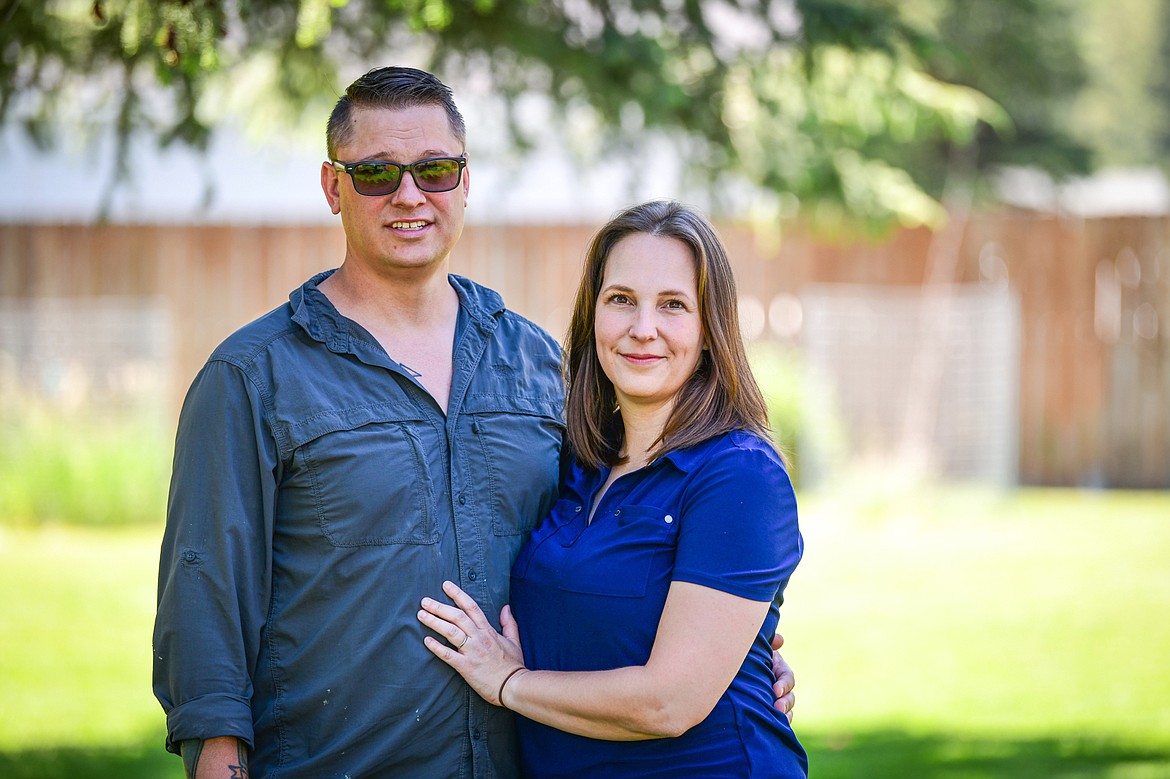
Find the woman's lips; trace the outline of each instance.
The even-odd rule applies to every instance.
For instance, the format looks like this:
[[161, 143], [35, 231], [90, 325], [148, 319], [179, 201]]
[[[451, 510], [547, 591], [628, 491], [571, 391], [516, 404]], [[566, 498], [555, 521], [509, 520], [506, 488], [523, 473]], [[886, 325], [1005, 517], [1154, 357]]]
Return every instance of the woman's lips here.
[[645, 354], [622, 354], [621, 356], [626, 360], [634, 364], [643, 365], [650, 364], [659, 360], [664, 359], [662, 356]]

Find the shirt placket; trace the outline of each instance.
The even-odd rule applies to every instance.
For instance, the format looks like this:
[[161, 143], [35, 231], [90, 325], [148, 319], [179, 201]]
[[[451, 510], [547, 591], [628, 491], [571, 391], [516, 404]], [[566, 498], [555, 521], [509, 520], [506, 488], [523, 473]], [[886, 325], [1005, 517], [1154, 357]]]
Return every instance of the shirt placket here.
[[[481, 502], [488, 499], [488, 490], [476, 485], [477, 474], [467, 472], [463, 447], [471, 444], [460, 434], [463, 402], [490, 335], [487, 328], [473, 317], [464, 331], [453, 353], [453, 376], [446, 423], [451, 504], [460, 578], [459, 585], [482, 605], [487, 606], [486, 565], [485, 544], [491, 543], [484, 529], [490, 515]], [[494, 776], [487, 740], [490, 706], [469, 688], [464, 692], [467, 697], [466, 743], [470, 744], [472, 775], [478, 779]]]

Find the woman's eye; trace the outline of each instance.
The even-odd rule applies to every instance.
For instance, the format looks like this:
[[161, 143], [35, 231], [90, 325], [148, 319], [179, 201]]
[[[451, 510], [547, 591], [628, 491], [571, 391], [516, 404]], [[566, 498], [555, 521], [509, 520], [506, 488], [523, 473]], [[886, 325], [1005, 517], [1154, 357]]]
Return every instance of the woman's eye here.
[[608, 302], [623, 305], [629, 304], [631, 301], [628, 295], [620, 293], [614, 293], [609, 297]]
[[676, 300], [669, 300], [664, 303], [664, 307], [668, 309], [675, 310], [686, 310], [686, 306], [682, 301]]

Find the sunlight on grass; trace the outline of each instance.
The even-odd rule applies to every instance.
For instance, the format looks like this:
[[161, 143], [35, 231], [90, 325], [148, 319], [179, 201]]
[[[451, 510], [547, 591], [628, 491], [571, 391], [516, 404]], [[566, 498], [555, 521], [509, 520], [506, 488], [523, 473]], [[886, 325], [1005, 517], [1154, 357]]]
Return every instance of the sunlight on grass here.
[[[953, 487], [868, 500], [859, 487], [843, 481], [829, 494], [801, 495], [806, 555], [788, 591], [780, 625], [798, 678], [797, 732], [809, 748], [816, 779], [1049, 778], [1151, 779], [1170, 776], [1170, 619], [1170, 494], [1033, 490], [997, 494]], [[150, 640], [160, 526], [132, 529], [0, 529], [0, 635], [5, 636], [0, 656], [0, 775], [6, 777], [180, 777], [180, 761], [163, 753], [164, 718], [150, 691]]]
[[150, 691], [151, 628], [161, 526], [146, 529], [112, 530], [50, 528], [38, 530], [0, 528], [0, 590], [6, 594], [0, 602], [0, 633], [5, 637], [0, 659], [0, 686], [4, 691], [4, 704], [0, 709], [0, 751], [78, 744], [105, 747], [138, 743], [145, 733], [155, 733], [161, 750], [163, 716]]
[[806, 496], [801, 508], [807, 553], [790, 586], [781, 621], [789, 658], [799, 671], [800, 729], [846, 737], [850, 729], [880, 726], [916, 732], [962, 732], [978, 735], [1117, 736], [1170, 746], [1170, 672], [1170, 620], [1154, 617], [1170, 613], [1170, 501], [1169, 495], [1034, 490], [1002, 495], [963, 490], [921, 494], [881, 513], [859, 512], [856, 496], [843, 489], [834, 496]]

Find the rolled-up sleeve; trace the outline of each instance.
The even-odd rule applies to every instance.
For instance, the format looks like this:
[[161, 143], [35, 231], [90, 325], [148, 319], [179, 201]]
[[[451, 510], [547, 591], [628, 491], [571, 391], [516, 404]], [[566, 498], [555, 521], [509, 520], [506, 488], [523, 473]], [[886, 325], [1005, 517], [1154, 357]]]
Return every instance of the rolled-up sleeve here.
[[161, 548], [157, 612], [153, 638], [153, 687], [167, 715], [167, 748], [176, 753], [182, 740], [234, 735], [253, 745], [252, 678], [260, 649], [259, 639], [270, 597], [273, 516], [280, 468], [279, 450], [266, 414], [265, 393], [238, 365], [213, 358], [197, 376], [187, 396], [179, 420], [165, 532]]

